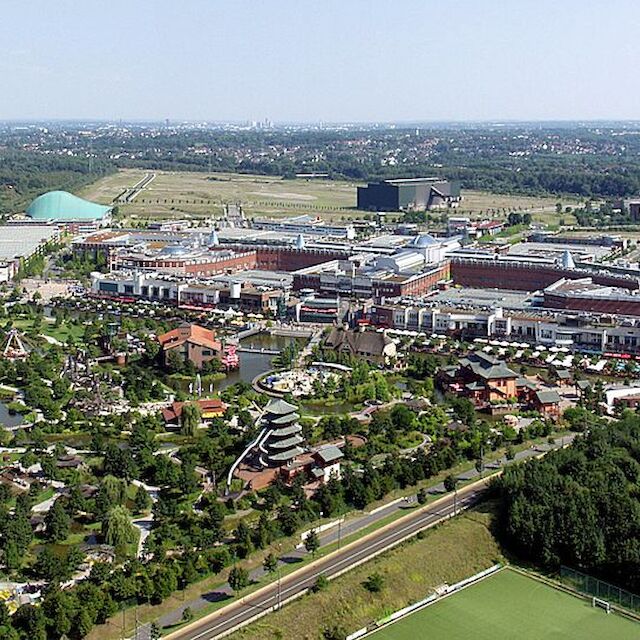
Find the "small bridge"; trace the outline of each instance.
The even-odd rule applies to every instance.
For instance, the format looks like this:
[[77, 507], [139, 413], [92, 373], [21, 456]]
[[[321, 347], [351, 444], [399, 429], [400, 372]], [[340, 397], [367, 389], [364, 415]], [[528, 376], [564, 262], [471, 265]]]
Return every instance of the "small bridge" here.
[[238, 347], [237, 352], [260, 354], [265, 355], [273, 355], [273, 356], [281, 354], [280, 350], [274, 349], [263, 348], [251, 347]]

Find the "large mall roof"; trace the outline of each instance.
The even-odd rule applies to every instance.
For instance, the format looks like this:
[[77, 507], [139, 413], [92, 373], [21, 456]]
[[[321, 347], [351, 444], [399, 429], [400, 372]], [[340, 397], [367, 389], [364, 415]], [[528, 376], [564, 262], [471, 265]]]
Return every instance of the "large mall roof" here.
[[106, 216], [112, 207], [94, 203], [83, 199], [64, 191], [52, 191], [37, 197], [29, 206], [26, 211], [27, 215], [34, 219], [45, 220], [55, 219], [60, 220], [99, 220]]

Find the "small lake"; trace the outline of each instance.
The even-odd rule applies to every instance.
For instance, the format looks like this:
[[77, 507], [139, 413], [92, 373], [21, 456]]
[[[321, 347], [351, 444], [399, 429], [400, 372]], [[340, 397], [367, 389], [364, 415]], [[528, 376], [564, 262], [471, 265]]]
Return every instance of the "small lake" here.
[[22, 415], [18, 414], [10, 414], [7, 407], [6, 403], [0, 403], [0, 424], [4, 427], [15, 427], [20, 425], [24, 423], [24, 419]]
[[[226, 378], [216, 385], [219, 389], [223, 389], [240, 381], [251, 383], [254, 378], [259, 374], [264, 373], [272, 368], [272, 361], [275, 356], [267, 354], [239, 352], [240, 365], [238, 369], [229, 373]], [[273, 336], [267, 333], [261, 333], [241, 340], [240, 345], [246, 348], [277, 350], [281, 350], [286, 346], [296, 342], [301, 349], [307, 341], [304, 339], [281, 336]]]

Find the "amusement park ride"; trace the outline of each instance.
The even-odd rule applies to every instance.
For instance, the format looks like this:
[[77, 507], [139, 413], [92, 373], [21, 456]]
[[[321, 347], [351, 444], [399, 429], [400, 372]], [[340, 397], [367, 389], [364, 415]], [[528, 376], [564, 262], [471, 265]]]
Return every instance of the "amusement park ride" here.
[[7, 336], [2, 354], [3, 357], [13, 361], [27, 358], [30, 350], [28, 349], [24, 338], [18, 330], [13, 328], [8, 332]]
[[221, 360], [221, 362], [227, 370], [235, 369], [239, 367], [239, 357], [237, 353], [237, 345], [233, 344], [226, 344], [224, 350], [224, 354]]

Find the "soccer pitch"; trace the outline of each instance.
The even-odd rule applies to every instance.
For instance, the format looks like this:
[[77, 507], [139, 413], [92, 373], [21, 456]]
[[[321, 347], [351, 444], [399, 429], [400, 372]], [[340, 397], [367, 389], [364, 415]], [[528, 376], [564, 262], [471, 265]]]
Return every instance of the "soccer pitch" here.
[[592, 608], [591, 602], [571, 595], [509, 569], [505, 569], [406, 617], [368, 636], [374, 640], [505, 640], [515, 638], [519, 640], [560, 639], [565, 640], [604, 639], [628, 640], [640, 638], [640, 624], [614, 613], [608, 615], [602, 608]]

